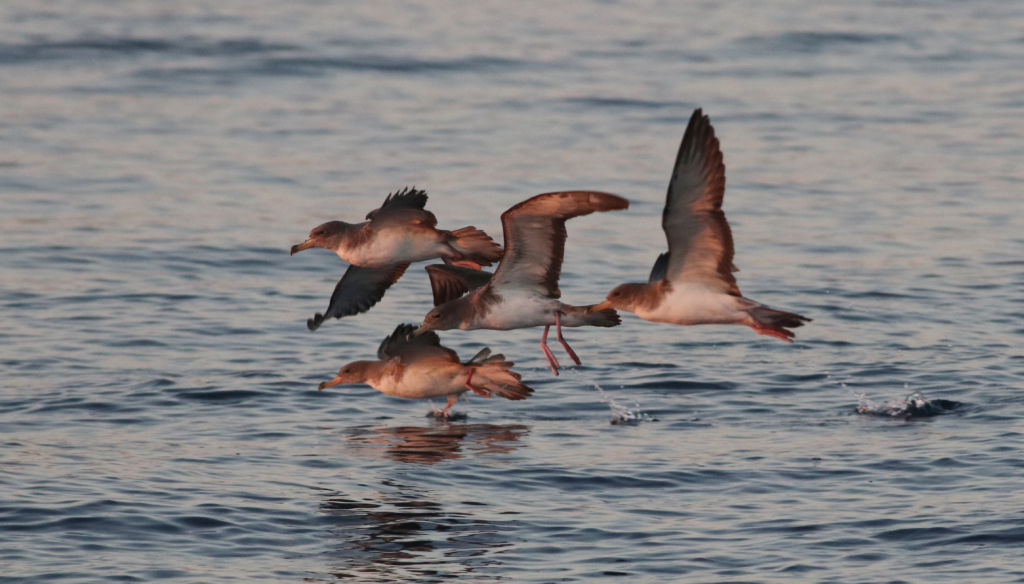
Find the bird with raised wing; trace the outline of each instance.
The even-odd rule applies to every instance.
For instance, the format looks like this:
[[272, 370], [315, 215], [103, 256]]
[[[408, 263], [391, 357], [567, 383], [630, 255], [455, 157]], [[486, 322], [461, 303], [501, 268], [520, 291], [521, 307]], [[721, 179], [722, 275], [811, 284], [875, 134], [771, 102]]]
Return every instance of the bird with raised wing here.
[[471, 226], [452, 231], [437, 229], [437, 220], [434, 214], [424, 209], [428, 195], [422, 190], [406, 188], [388, 195], [381, 207], [368, 213], [364, 222], [329, 221], [314, 228], [305, 241], [291, 247], [291, 254], [315, 247], [331, 250], [351, 265], [334, 288], [327, 310], [306, 321], [308, 328], [315, 331], [327, 318], [339, 318], [367, 311], [381, 299], [388, 288], [399, 279], [412, 262], [441, 258], [446, 262], [475, 267], [490, 265], [501, 258], [501, 248], [484, 232]]
[[[616, 195], [592, 191], [565, 191], [537, 195], [510, 208], [501, 215], [505, 252], [496, 270], [483, 285], [437, 306], [427, 314], [417, 332], [454, 329], [488, 329], [503, 330], [544, 326], [541, 347], [554, 374], [558, 375], [559, 363], [546, 343], [550, 326], [555, 325], [557, 338], [573, 361], [579, 366], [582, 362], [562, 336], [562, 327], [591, 326], [612, 327], [621, 321], [614, 310], [564, 304], [560, 301], [559, 278], [563, 261], [566, 232], [565, 224], [568, 219], [596, 212], [626, 209], [629, 201]], [[436, 299], [439, 294], [439, 285], [434, 274], [430, 274]]]
[[377, 361], [355, 361], [344, 365], [333, 379], [318, 384], [320, 390], [337, 385], [364, 383], [385, 394], [403, 398], [420, 398], [447, 397], [447, 405], [437, 413], [446, 418], [459, 396], [470, 390], [486, 398], [495, 395], [512, 400], [523, 400], [533, 393], [532, 389], [521, 382], [521, 375], [511, 370], [514, 363], [506, 360], [502, 354], [492, 355], [489, 348], [484, 348], [468, 361], [460, 361], [456, 352], [441, 345], [438, 335], [432, 331], [415, 335], [416, 325], [401, 324], [379, 345]]
[[668, 242], [668, 251], [658, 256], [647, 283], [626, 283], [614, 288], [595, 309], [614, 308], [631, 312], [645, 320], [686, 325], [709, 324], [746, 324], [758, 333], [791, 342], [795, 334], [790, 330], [812, 320], [799, 314], [773, 309], [741, 295], [733, 272], [738, 271], [733, 264], [734, 248], [730, 228], [721, 207], [725, 189], [725, 168], [718, 140], [707, 116], [698, 108], [693, 114], [684, 133], [668, 188], [662, 219], [662, 226]]

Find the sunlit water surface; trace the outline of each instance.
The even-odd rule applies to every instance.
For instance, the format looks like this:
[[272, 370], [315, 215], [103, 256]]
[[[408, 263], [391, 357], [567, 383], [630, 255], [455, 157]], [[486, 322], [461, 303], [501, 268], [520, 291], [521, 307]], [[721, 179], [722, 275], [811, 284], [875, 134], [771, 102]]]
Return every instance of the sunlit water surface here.
[[[0, 581], [433, 582], [457, 577], [476, 582], [1023, 582], [1022, 374], [1024, 262], [1024, 8], [1013, 2], [568, 3], [555, 8], [494, 2], [429, 4], [224, 2], [209, 4], [12, 1], [0, 5], [0, 362], [0, 565]], [[665, 243], [659, 225], [665, 183], [686, 121], [694, 107], [703, 107], [719, 131], [728, 170], [726, 209], [736, 240], [739, 285], [747, 296], [813, 317], [791, 346], [738, 327], [673, 327], [626, 316], [621, 327], [566, 332], [585, 365], [553, 378], [537, 345], [541, 330], [448, 332], [441, 339], [466, 358], [486, 344], [512, 358], [536, 395], [521, 402], [473, 397], [448, 424], [428, 417], [429, 404], [386, 397], [365, 386], [316, 392], [343, 362], [372, 357], [380, 340], [400, 322], [418, 322], [430, 307], [426, 275], [415, 265], [372, 312], [307, 331], [304, 320], [323, 309], [344, 264], [322, 249], [288, 257], [288, 248], [324, 219], [361, 217], [391, 191], [410, 184], [428, 189], [442, 227], [477, 226], [500, 238], [499, 212], [536, 192], [590, 187], [627, 196], [631, 209], [572, 220], [561, 287], [568, 303], [597, 303], [615, 283], [643, 280]]]

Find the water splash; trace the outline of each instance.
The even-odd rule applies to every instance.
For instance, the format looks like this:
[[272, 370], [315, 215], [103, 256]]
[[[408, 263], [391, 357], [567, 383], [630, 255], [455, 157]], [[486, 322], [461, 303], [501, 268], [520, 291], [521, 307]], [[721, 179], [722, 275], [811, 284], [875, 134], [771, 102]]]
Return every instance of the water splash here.
[[634, 400], [632, 408], [621, 404], [605, 391], [598, 382], [593, 379], [590, 375], [577, 368], [572, 370], [578, 375], [584, 378], [586, 382], [593, 386], [599, 393], [601, 401], [609, 406], [611, 415], [610, 423], [614, 425], [623, 424], [638, 424], [644, 422], [655, 422], [657, 419], [643, 411], [638, 402]]
[[903, 389], [908, 392], [907, 397], [900, 399], [895, 399], [880, 403], [869, 398], [865, 392], [858, 392], [849, 387], [845, 381], [834, 379], [830, 373], [826, 371], [826, 376], [852, 395], [857, 401], [858, 405], [856, 410], [856, 414], [906, 419], [929, 417], [946, 413], [962, 406], [962, 402], [942, 399], [929, 400], [921, 391], [910, 392], [910, 387], [908, 383], [903, 383]]
[[592, 382], [593, 387], [598, 391], [601, 397], [601, 401], [608, 404], [611, 412], [610, 424], [637, 424], [643, 422], [652, 422], [657, 421], [657, 419], [643, 411], [638, 402], [634, 400], [632, 409], [617, 402], [614, 398], [607, 394], [599, 384]]
[[862, 395], [857, 408], [857, 414], [906, 419], [935, 416], [946, 413], [961, 406], [961, 402], [941, 399], [929, 400], [919, 391], [915, 391], [903, 399], [892, 400], [882, 403], [877, 403]]

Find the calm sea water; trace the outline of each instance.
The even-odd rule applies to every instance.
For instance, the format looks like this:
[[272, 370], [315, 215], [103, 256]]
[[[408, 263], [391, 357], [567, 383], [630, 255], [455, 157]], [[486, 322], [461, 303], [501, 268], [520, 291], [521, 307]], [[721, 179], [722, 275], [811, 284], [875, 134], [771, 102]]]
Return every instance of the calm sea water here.
[[[290, 3], [12, 2], [0, 4], [0, 559], [2, 582], [433, 582], [459, 578], [475, 582], [1024, 582], [1024, 399], [1024, 76], [1024, 8], [1018, 2], [674, 2], [472, 3]], [[585, 366], [553, 378], [537, 345], [541, 330], [447, 332], [442, 341], [467, 357], [486, 344], [511, 357], [537, 394], [522, 402], [474, 398], [456, 408], [469, 416], [446, 424], [426, 417], [427, 403], [393, 399], [364, 386], [316, 392], [344, 361], [368, 358], [396, 323], [418, 321], [430, 307], [426, 274], [415, 266], [373, 311], [308, 332], [304, 320], [324, 307], [344, 264], [322, 249], [288, 257], [288, 248], [324, 219], [361, 217], [393, 189], [424, 187], [443, 226], [477, 225], [500, 238], [499, 212], [540, 191], [591, 187], [631, 199], [631, 209], [572, 220], [561, 287], [569, 303], [596, 303], [617, 282], [643, 280], [665, 241], [658, 225], [664, 190], [685, 120], [702, 106], [718, 129], [729, 170], [725, 207], [736, 239], [739, 284], [747, 296], [815, 318], [790, 346], [740, 327], [673, 327], [626, 316], [620, 328], [567, 331]], [[634, 423], [609, 423], [625, 407]]]

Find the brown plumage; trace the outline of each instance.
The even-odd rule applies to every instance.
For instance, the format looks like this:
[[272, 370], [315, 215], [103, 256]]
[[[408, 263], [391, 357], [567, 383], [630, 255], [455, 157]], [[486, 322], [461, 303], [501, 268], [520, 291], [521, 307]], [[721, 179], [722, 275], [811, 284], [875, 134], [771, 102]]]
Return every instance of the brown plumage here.
[[485, 285], [491, 277], [492, 273], [477, 269], [446, 264], [432, 264], [425, 267], [430, 280], [434, 305], [437, 306], [463, 295], [469, 291]]
[[[628, 201], [616, 195], [591, 191], [567, 191], [541, 194], [513, 206], [502, 214], [505, 253], [497, 268], [484, 285], [435, 307], [425, 318], [419, 332], [457, 328], [464, 330], [485, 328], [500, 330], [544, 326], [541, 346], [552, 370], [557, 376], [559, 365], [545, 342], [551, 325], [555, 325], [558, 340], [576, 364], [582, 363], [560, 333], [562, 326], [614, 326], [620, 322], [614, 310], [595, 311], [590, 307], [576, 307], [561, 303], [558, 282], [563, 259], [566, 236], [565, 223], [568, 219], [597, 212], [628, 208]], [[445, 297], [458, 286], [451, 284], [450, 274], [438, 280], [431, 274], [436, 298]]]
[[526, 399], [534, 391], [521, 382], [521, 375], [511, 370], [513, 363], [500, 354], [491, 355], [489, 348], [484, 348], [468, 361], [462, 363], [454, 351], [441, 345], [436, 333], [415, 334], [416, 325], [402, 324], [378, 346], [378, 361], [354, 361], [343, 366], [334, 378], [319, 385], [320, 390], [339, 384], [365, 383], [386, 394], [406, 398], [448, 397], [448, 403], [440, 413], [446, 418], [458, 397], [469, 390], [486, 397], [496, 395], [512, 400]]
[[327, 309], [307, 321], [308, 329], [315, 330], [328, 318], [339, 318], [364, 312], [378, 302], [387, 290], [405, 271], [412, 262], [440, 258], [447, 262], [474, 266], [490, 265], [501, 257], [501, 248], [484, 232], [471, 226], [451, 231], [437, 229], [437, 220], [433, 213], [424, 209], [428, 195], [422, 190], [407, 188], [388, 195], [380, 207], [366, 214], [367, 221], [356, 223], [332, 221], [316, 226], [305, 241], [292, 247], [291, 254], [315, 247], [329, 249], [351, 265], [336, 286]]
[[597, 308], [614, 308], [630, 311], [647, 320], [687, 325], [702, 324], [741, 324], [749, 326], [759, 333], [790, 341], [795, 334], [789, 330], [812, 320], [798, 314], [775, 310], [741, 295], [735, 277], [733, 241], [729, 225], [721, 208], [725, 186], [725, 167], [718, 140], [707, 116], [698, 108], [693, 114], [682, 139], [669, 184], [662, 219], [662, 226], [668, 242], [668, 250], [657, 258], [647, 283], [627, 283], [614, 288]]

